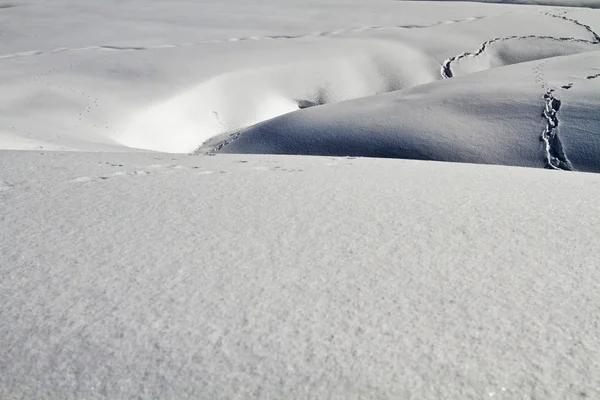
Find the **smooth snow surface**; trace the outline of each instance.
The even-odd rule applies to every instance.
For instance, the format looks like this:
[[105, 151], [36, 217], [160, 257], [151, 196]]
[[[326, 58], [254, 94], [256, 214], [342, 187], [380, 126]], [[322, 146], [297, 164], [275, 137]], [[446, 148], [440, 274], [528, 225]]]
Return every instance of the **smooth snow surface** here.
[[600, 278], [598, 234], [600, 223], [600, 175], [515, 168], [394, 160], [266, 156], [188, 156], [79, 153], [3, 152], [0, 158], [0, 212], [4, 237], [0, 242], [0, 398], [358, 398], [507, 398], [579, 399], [599, 397], [600, 351], [598, 340]]

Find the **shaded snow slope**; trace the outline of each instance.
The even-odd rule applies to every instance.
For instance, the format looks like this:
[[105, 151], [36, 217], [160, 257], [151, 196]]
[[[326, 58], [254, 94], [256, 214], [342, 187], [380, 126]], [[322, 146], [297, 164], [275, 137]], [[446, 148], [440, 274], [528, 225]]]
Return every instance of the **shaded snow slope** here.
[[318, 155], [345, 155], [404, 158], [541, 167], [549, 163], [542, 137], [547, 121], [541, 114], [545, 106], [544, 95], [551, 90], [558, 99], [568, 92], [565, 103], [570, 115], [556, 129], [557, 141], [553, 146], [559, 146], [558, 139], [564, 142], [564, 151], [575, 169], [600, 172], [600, 163], [597, 156], [600, 139], [598, 105], [600, 101], [600, 79], [586, 79], [597, 71], [600, 60], [600, 51], [575, 56], [550, 59], [505, 67], [379, 96], [319, 107], [285, 115], [252, 127], [231, 138], [221, 151], [239, 153], [309, 154]]
[[527, 169], [393, 160], [259, 156], [192, 156], [17, 152], [0, 152], [0, 398], [24, 398], [310, 398], [523, 398], [568, 399], [599, 398], [600, 350], [597, 339], [599, 292], [600, 175]]

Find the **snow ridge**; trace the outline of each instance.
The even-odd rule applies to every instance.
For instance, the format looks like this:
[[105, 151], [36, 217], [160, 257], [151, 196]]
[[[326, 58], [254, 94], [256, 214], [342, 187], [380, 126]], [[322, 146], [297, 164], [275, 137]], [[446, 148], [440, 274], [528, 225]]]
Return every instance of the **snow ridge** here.
[[474, 53], [467, 52], [451, 57], [444, 61], [441, 68], [441, 76], [446, 79], [454, 77], [452, 70], [451, 65], [454, 62], [467, 57], [476, 57], [485, 52], [489, 45], [498, 42], [513, 40], [525, 40], [529, 39], [552, 40], [556, 41], [580, 43], [591, 44], [598, 44], [600, 42], [596, 40], [592, 41], [584, 39], [580, 39], [569, 37], [540, 36], [536, 35], [518, 36], [514, 35], [513, 36], [501, 37], [497, 37], [489, 40], [481, 44], [477, 51], [473, 52]]
[[[600, 36], [595, 32], [591, 26], [583, 23], [575, 19], [570, 18], [563, 14], [564, 15], [548, 13], [543, 13], [546, 15], [550, 16], [554, 18], [558, 18], [563, 20], [571, 22], [586, 29], [593, 37], [596, 43], [600, 43]], [[568, 12], [570, 11], [566, 11], [565, 14]]]
[[565, 153], [557, 131], [559, 125], [558, 114], [561, 104], [561, 100], [554, 95], [554, 90], [550, 89], [544, 96], [545, 102], [545, 107], [542, 115], [546, 120], [546, 125], [541, 138], [545, 144], [546, 160], [546, 167], [551, 169], [562, 170], [574, 170]]
[[542, 13], [545, 15], [567, 21], [582, 27], [593, 36], [593, 40], [578, 39], [570, 37], [568, 38], [564, 38], [549, 36], [539, 36], [535, 35], [498, 37], [482, 43], [478, 50], [473, 53], [466, 52], [449, 58], [442, 63], [441, 72], [442, 77], [446, 79], [454, 77], [451, 67], [452, 62], [459, 60], [466, 57], [475, 57], [482, 54], [490, 44], [497, 42], [510, 40], [539, 39], [562, 41], [567, 41], [579, 43], [596, 44], [600, 44], [600, 36], [595, 32], [591, 26], [583, 23], [575, 19], [567, 17], [566, 15], [562, 14]]

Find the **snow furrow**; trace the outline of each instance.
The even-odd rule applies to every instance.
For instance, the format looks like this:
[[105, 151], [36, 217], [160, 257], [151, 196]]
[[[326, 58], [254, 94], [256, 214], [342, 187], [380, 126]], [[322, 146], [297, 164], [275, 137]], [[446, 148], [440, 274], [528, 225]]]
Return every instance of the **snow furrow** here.
[[574, 170], [564, 151], [562, 144], [558, 135], [558, 128], [559, 124], [558, 113], [561, 106], [561, 102], [554, 94], [554, 90], [550, 89], [544, 96], [545, 106], [542, 116], [546, 119], [546, 125], [541, 138], [545, 145], [545, 149], [546, 167], [551, 169], [562, 170]]

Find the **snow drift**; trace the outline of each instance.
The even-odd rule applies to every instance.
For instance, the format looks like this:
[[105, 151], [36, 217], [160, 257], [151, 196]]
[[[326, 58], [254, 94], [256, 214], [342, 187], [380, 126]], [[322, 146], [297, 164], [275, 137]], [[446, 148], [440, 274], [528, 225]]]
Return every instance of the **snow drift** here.
[[[115, 140], [128, 146], [168, 152], [190, 152], [209, 139], [219, 135], [294, 111], [307, 105], [331, 103], [368, 96], [414, 86], [437, 79], [437, 62], [419, 51], [400, 42], [354, 40], [337, 41], [335, 56], [326, 54], [332, 45], [323, 46], [316, 42], [294, 43], [287, 46], [285, 57], [280, 54], [269, 59], [272, 65], [237, 71], [223, 74], [211, 79], [184, 93], [152, 106], [135, 116], [114, 136]], [[314, 58], [316, 54], [323, 54], [319, 59]], [[291, 49], [296, 50], [294, 55], [289, 54]]]
[[568, 92], [577, 102], [565, 103], [565, 108], [578, 111], [578, 117], [571, 117], [562, 121], [557, 129], [565, 153], [575, 169], [600, 172], [600, 162], [597, 157], [600, 139], [597, 129], [600, 113], [594, 112], [600, 99], [600, 80], [587, 79], [600, 61], [600, 51], [576, 56], [521, 64], [421, 86], [393, 93], [300, 111], [258, 124], [235, 135], [220, 151], [235, 153], [298, 154], [408, 158], [415, 159], [543, 167], [549, 162], [542, 136], [547, 121], [541, 113], [545, 105], [543, 95], [550, 89], [559, 97]]

